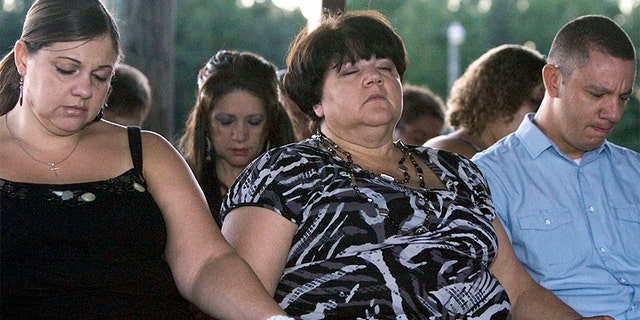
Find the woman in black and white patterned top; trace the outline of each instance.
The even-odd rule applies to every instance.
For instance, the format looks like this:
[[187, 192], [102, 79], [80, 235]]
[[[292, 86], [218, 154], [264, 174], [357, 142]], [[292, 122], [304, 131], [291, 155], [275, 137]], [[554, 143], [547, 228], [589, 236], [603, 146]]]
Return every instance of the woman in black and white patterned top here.
[[402, 77], [406, 69], [406, 53], [402, 41], [382, 15], [373, 11], [358, 11], [327, 19], [311, 33], [302, 32], [292, 45], [284, 85], [288, 95], [315, 122], [317, 134], [302, 142], [274, 149], [255, 160], [238, 178], [230, 190], [222, 207], [223, 233], [253, 268], [263, 283], [289, 315], [304, 319], [500, 319], [534, 316], [541, 318], [576, 319], [580, 316], [532, 280], [516, 259], [504, 231], [495, 217], [489, 191], [480, 172], [470, 161], [455, 154], [430, 148], [408, 146], [392, 140], [393, 129], [402, 111]]

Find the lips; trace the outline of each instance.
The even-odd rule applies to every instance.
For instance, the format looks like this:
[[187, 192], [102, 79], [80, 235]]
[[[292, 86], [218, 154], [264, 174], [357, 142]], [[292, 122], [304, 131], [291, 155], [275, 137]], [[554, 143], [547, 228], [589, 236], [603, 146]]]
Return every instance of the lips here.
[[64, 107], [66, 113], [70, 115], [74, 115], [79, 116], [83, 115], [89, 111], [87, 109], [83, 107], [73, 106], [66, 106], [68, 107]]
[[249, 152], [248, 149], [242, 148], [235, 148], [231, 149], [232, 155], [240, 157], [247, 156]]
[[613, 128], [613, 126], [601, 126], [593, 125], [592, 128], [597, 132], [603, 135], [608, 135], [611, 131]]
[[374, 94], [369, 96], [366, 101], [368, 102], [377, 101], [382, 101], [386, 100], [385, 96], [381, 94]]

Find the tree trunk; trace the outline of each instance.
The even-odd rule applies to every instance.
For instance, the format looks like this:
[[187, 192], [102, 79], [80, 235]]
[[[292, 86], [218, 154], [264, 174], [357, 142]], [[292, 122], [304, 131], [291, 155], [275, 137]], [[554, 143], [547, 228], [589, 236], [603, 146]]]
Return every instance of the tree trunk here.
[[111, 10], [117, 21], [121, 38], [121, 45], [124, 56], [123, 62], [138, 68], [148, 77], [152, 91], [152, 104], [143, 128], [155, 131], [172, 141], [174, 133], [174, 115], [175, 95], [174, 88], [176, 13], [176, 0], [105, 0], [105, 5]]

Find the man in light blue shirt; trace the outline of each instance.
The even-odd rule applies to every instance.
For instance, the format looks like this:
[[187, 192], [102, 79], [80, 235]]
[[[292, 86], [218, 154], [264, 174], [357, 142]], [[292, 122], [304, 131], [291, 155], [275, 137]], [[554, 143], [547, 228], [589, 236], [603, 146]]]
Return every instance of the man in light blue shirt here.
[[506, 229], [517, 255], [533, 278], [583, 315], [609, 314], [617, 319], [640, 319], [640, 154], [607, 142], [606, 137], [620, 119], [627, 101], [631, 96], [636, 74], [635, 50], [627, 34], [609, 18], [590, 15], [572, 20], [559, 31], [553, 42], [543, 74], [546, 93], [538, 112], [527, 115], [516, 132], [506, 137], [473, 158], [487, 179], [496, 210]]

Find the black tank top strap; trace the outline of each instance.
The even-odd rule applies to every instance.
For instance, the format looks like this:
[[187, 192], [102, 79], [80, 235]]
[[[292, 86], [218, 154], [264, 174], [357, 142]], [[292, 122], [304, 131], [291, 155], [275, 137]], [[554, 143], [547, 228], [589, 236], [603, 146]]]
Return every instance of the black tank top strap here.
[[142, 174], [143, 162], [142, 153], [141, 134], [140, 127], [134, 126], [127, 126], [128, 132], [130, 150], [132, 159], [134, 167], [139, 174]]

